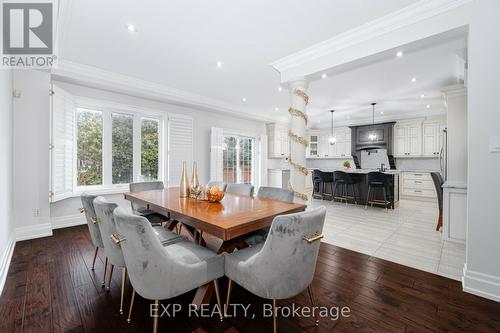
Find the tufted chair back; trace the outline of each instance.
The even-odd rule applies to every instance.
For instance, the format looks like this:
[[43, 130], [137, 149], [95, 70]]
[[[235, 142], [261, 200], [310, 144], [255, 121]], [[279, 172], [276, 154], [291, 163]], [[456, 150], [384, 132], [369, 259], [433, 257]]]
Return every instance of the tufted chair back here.
[[265, 198], [289, 202], [293, 202], [294, 197], [294, 193], [292, 191], [285, 189], [273, 187], [269, 187], [261, 186], [258, 191], [257, 196], [259, 198]]
[[[131, 183], [129, 184], [129, 188], [130, 192], [137, 192], [153, 190], [163, 190], [164, 188], [164, 183], [161, 181], [153, 181], [149, 182], [143, 182]], [[132, 210], [135, 214], [139, 214], [138, 210], [144, 207], [142, 207], [138, 204], [134, 202], [131, 202]]]
[[95, 247], [100, 247], [100, 248], [104, 247], [101, 235], [99, 228], [97, 224], [97, 219], [94, 207], [93, 202], [96, 197], [95, 195], [91, 195], [86, 193], [82, 193], [81, 198], [82, 204], [87, 222], [88, 227], [91, 237], [93, 243]]
[[104, 197], [99, 196], [94, 201], [94, 206], [98, 222], [97, 224], [99, 227], [103, 242], [106, 255], [111, 263], [112, 264], [118, 267], [125, 267], [125, 263], [122, 251], [120, 245], [115, 243], [110, 237], [117, 234], [113, 212], [118, 206], [117, 204], [108, 202]]

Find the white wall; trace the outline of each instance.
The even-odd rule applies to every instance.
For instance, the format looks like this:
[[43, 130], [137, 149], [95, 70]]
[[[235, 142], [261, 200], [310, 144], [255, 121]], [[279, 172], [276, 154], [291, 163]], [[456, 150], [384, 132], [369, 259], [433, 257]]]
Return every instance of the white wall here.
[[11, 256], [14, 243], [12, 212], [12, 115], [12, 70], [5, 70], [0, 70], [0, 295], [2, 290]]
[[[209, 181], [210, 167], [210, 135], [211, 127], [220, 127], [226, 129], [231, 129], [247, 133], [266, 134], [265, 122], [254, 121], [214, 112], [205, 111], [143, 99], [121, 94], [111, 92], [68, 83], [55, 81], [54, 83], [74, 95], [136, 106], [164, 111], [170, 113], [178, 113], [192, 116], [194, 120], [194, 155], [198, 165], [199, 178], [201, 183], [206, 183]], [[77, 223], [78, 219], [78, 209], [81, 205], [79, 198], [70, 198], [50, 205], [52, 223], [60, 226], [67, 222], [72, 223]], [[111, 195], [108, 199], [122, 203], [128, 207], [129, 203], [123, 200], [121, 195]]]
[[500, 82], [500, 46], [497, 35], [500, 30], [500, 0], [479, 0], [475, 1], [471, 13], [471, 22], [469, 36], [468, 125], [469, 154], [468, 163], [468, 217], [467, 240], [467, 254], [464, 286], [465, 290], [500, 301], [500, 263], [498, 257], [500, 253], [500, 221], [499, 214], [500, 192], [500, 154], [489, 152], [489, 141], [491, 136], [500, 136], [500, 96], [499, 92]]
[[49, 191], [49, 137], [50, 109], [49, 102], [50, 74], [42, 71], [26, 70], [16, 70], [14, 74], [13, 84], [15, 89], [21, 91], [21, 97], [13, 100], [14, 115], [13, 120], [13, 182], [14, 186], [13, 193], [13, 205], [16, 236], [17, 240], [31, 238], [35, 236], [51, 235], [50, 220]]

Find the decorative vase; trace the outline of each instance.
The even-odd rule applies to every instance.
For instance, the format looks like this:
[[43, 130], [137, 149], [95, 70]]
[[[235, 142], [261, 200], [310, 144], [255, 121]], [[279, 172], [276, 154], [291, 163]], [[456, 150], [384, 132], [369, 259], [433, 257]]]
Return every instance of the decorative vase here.
[[181, 198], [185, 198], [189, 196], [189, 182], [187, 174], [186, 166], [186, 162], [183, 162], [182, 172], [181, 177], [180, 184], [180, 188], [179, 193]]
[[199, 186], [198, 174], [197, 173], [197, 163], [195, 162], [193, 162], [192, 167], [192, 175], [191, 184], [191, 188], [195, 188]]

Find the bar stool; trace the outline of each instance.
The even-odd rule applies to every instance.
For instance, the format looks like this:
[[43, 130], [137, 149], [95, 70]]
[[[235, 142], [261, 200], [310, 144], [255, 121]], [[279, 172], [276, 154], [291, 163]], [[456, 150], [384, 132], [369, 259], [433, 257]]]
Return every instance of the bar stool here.
[[[383, 204], [386, 210], [390, 204], [390, 197], [389, 182], [385, 173], [379, 172], [369, 172], [367, 176], [368, 187], [367, 200], [366, 198], [365, 210], [370, 203], [373, 208], [373, 204], [377, 204], [381, 205]], [[383, 200], [374, 199], [374, 194], [372, 190], [376, 188], [381, 188], [383, 193]]]
[[[353, 178], [350, 174], [343, 171], [335, 171], [333, 175], [334, 181], [334, 187], [333, 191], [334, 195], [334, 199], [338, 199], [345, 202], [347, 206], [349, 199], [353, 199], [354, 203], [357, 204], [359, 196], [359, 189], [357, 189], [358, 180]], [[335, 196], [337, 187], [340, 183], [341, 189], [341, 196]], [[349, 187], [353, 188], [352, 189], [352, 196], [349, 196]]]
[[[333, 177], [333, 173], [329, 172], [325, 172], [318, 170], [314, 170], [313, 173], [313, 179], [314, 189], [315, 191], [317, 185], [318, 191], [314, 193], [321, 196], [321, 199], [324, 199], [325, 196], [332, 196], [333, 199], [333, 182], [334, 184]], [[330, 187], [331, 192], [332, 190], [332, 194], [326, 193], [325, 191], [326, 187], [329, 183]]]

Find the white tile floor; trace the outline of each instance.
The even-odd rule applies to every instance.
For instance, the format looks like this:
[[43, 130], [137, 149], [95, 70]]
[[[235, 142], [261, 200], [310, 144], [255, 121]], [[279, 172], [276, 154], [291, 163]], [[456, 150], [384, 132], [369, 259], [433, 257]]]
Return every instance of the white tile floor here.
[[355, 251], [454, 279], [460, 280], [465, 259], [465, 245], [442, 240], [441, 232], [435, 231], [437, 220], [437, 203], [408, 200], [401, 200], [398, 208], [386, 211], [380, 208], [374, 208], [368, 207], [365, 211], [364, 206], [348, 205], [315, 199], [312, 204], [313, 208], [322, 205], [328, 209], [324, 229], [324, 242]]

